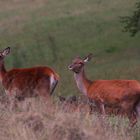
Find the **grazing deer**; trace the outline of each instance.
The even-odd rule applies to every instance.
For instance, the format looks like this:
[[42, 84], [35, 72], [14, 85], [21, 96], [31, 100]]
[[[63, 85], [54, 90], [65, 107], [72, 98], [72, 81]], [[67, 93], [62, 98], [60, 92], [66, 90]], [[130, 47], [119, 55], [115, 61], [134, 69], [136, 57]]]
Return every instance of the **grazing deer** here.
[[102, 114], [106, 114], [105, 106], [109, 106], [114, 108], [118, 108], [127, 115], [130, 121], [132, 127], [137, 121], [137, 116], [139, 116], [140, 110], [140, 84], [138, 81], [134, 80], [98, 80], [92, 81], [87, 79], [85, 73], [84, 69], [84, 65], [89, 61], [91, 60], [92, 56], [92, 54], [89, 54], [88, 56], [83, 59], [82, 59], [78, 57], [75, 59], [74, 59], [72, 63], [68, 68], [74, 72], [74, 77], [77, 85], [80, 91], [85, 95], [92, 99], [100, 110]]
[[51, 69], [51, 68], [43, 66], [41, 67], [26, 68], [22, 69], [17, 69], [15, 68], [11, 70], [7, 71], [6, 71], [4, 63], [4, 59], [10, 52], [10, 47], [9, 47], [0, 52], [0, 80], [6, 92], [10, 97], [14, 97], [14, 99], [22, 100], [23, 99], [28, 97], [39, 96], [37, 95], [42, 96], [48, 99], [53, 92], [58, 82], [59, 78], [58, 74]]

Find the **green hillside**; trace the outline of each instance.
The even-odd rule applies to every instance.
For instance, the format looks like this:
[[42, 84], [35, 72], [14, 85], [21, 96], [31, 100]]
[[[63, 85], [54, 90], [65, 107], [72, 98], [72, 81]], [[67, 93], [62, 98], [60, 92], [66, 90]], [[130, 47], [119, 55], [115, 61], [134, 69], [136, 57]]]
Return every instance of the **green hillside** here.
[[98, 0], [78, 0], [72, 1], [60, 0], [42, 0], [38, 1], [20, 0], [22, 1], [14, 0], [6, 0], [0, 2], [0, 49], [4, 48], [8, 46], [12, 47], [11, 55], [6, 58], [6, 65], [8, 69], [15, 67], [29, 67], [39, 65], [47, 65], [56, 69], [56, 71], [60, 74], [61, 78], [60, 84], [56, 91], [56, 95], [62, 94], [67, 95], [79, 93], [75, 85], [72, 72], [71, 72], [66, 68], [71, 62], [74, 57], [79, 56], [83, 57], [89, 53], [93, 53], [94, 57], [93, 59], [86, 68], [87, 74], [90, 79], [140, 79], [139, 70], [140, 72], [140, 56], [139, 54], [140, 50], [139, 41], [140, 34], [133, 38], [129, 36], [129, 34], [121, 32], [123, 27], [119, 21], [121, 16], [129, 15], [134, 8], [136, 0], [104, 0], [106, 1]]

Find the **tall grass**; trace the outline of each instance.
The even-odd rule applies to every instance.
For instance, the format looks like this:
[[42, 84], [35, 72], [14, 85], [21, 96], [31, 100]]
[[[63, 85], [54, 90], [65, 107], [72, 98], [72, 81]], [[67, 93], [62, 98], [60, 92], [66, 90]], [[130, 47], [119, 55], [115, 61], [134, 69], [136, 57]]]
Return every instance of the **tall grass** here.
[[[75, 140], [111, 140], [130, 140], [139, 139], [139, 133], [136, 133], [139, 131], [139, 127], [132, 128], [132, 129], [128, 131], [128, 121], [126, 118], [112, 117], [107, 117], [103, 119], [100, 117], [94, 111], [94, 115], [84, 114], [81, 112], [76, 111], [72, 113], [70, 112], [65, 112], [57, 102], [54, 103], [50, 105], [50, 104], [44, 102], [43, 103], [41, 99], [29, 99], [19, 104], [18, 108], [12, 111], [9, 108], [9, 106], [5, 107], [1, 107], [6, 103], [1, 103], [0, 112], [0, 126], [1, 124], [0, 138], [3, 140], [39, 140]], [[30, 104], [30, 106], [27, 107], [27, 104]]]

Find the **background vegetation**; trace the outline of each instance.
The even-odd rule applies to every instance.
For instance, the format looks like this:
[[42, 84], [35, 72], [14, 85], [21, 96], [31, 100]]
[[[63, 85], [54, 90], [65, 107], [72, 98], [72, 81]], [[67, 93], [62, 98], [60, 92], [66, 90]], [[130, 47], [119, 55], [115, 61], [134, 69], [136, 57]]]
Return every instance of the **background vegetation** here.
[[91, 79], [140, 79], [139, 72], [140, 69], [139, 64], [140, 55], [139, 54], [140, 50], [139, 43], [139, 34], [132, 39], [128, 34], [122, 32], [123, 26], [120, 22], [120, 17], [130, 15], [135, 7], [136, 0], [108, 0], [104, 1], [100, 0], [81, 0], [69, 1], [61, 0], [61, 2], [57, 0], [20, 0], [6, 0], [4, 1], [0, 1], [1, 8], [0, 9], [0, 48], [2, 49], [8, 46], [12, 47], [11, 55], [6, 58], [6, 65], [8, 69], [15, 67], [30, 67], [38, 65], [47, 65], [55, 68], [61, 77], [61, 82], [56, 94], [64, 94], [62, 95], [74, 94], [78, 91], [73, 80], [72, 73], [68, 71], [67, 67], [71, 62], [74, 57], [79, 56], [83, 57], [89, 53], [89, 52], [95, 54], [93, 59], [86, 68], [88, 75]]
[[[90, 79], [136, 79], [140, 80], [140, 50], [139, 41], [140, 35], [139, 33], [133, 38], [127, 33], [122, 32], [124, 26], [120, 22], [120, 17], [130, 15], [135, 7], [136, 0], [75, 0], [73, 1], [67, 0], [6, 0], [0, 2], [0, 49], [3, 49], [8, 46], [11, 46], [12, 50], [10, 55], [6, 57], [5, 63], [8, 70], [14, 67], [22, 68], [23, 67], [30, 67], [39, 65], [43, 65], [52, 67], [60, 74], [61, 80], [58, 87], [55, 92], [56, 95], [62, 95], [66, 96], [71, 95], [80, 95], [73, 78], [73, 73], [69, 71], [67, 67], [71, 62], [74, 57], [79, 56], [83, 57], [89, 53], [94, 53], [94, 58], [86, 67], [87, 74]], [[21, 139], [21, 134], [26, 134], [26, 129], [21, 128], [22, 125], [17, 126], [13, 125], [18, 128], [12, 129], [16, 132], [19, 130], [24, 130], [13, 134], [17, 139]], [[127, 140], [132, 138], [139, 139], [139, 134], [135, 134], [140, 130], [136, 129], [131, 137], [126, 136]], [[56, 123], [58, 123], [56, 114], [53, 116]], [[122, 135], [117, 139], [123, 138], [121, 136], [125, 136], [125, 130]], [[90, 134], [93, 127], [88, 127]], [[24, 140], [32, 138], [26, 137], [22, 137]], [[1, 122], [6, 122], [10, 119], [7, 117], [5, 121]], [[35, 139], [35, 136], [30, 136], [34, 139]], [[11, 117], [12, 114], [7, 113]], [[15, 113], [13, 113], [13, 117], [15, 117]], [[44, 122], [48, 122], [47, 118]], [[54, 123], [51, 127], [55, 127]], [[66, 115], [62, 114], [67, 119]], [[40, 110], [38, 108], [35, 112]], [[87, 127], [83, 127], [84, 130]], [[116, 133], [113, 137], [115, 138]], [[123, 125], [119, 127], [123, 127]], [[101, 127], [99, 127], [99, 131]]]
[[124, 23], [124, 30], [125, 32], [129, 32], [132, 37], [134, 37], [140, 30], [140, 2], [137, 2], [136, 5], [135, 9], [132, 13], [131, 15], [127, 16], [121, 17], [122, 21], [121, 19], [122, 23]]

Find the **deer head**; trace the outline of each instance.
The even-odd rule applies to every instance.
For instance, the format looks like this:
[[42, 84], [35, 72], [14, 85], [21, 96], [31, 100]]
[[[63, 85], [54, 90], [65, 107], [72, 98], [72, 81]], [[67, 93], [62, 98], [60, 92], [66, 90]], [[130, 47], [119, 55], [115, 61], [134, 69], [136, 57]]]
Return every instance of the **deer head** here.
[[68, 67], [70, 71], [71, 70], [76, 73], [80, 73], [85, 64], [91, 60], [92, 56], [91, 52], [90, 54], [83, 59], [79, 57], [77, 57], [73, 60], [72, 65], [71, 63]]
[[7, 47], [7, 48], [0, 52], [0, 60], [3, 60], [5, 57], [6, 56], [10, 53], [10, 47]]

